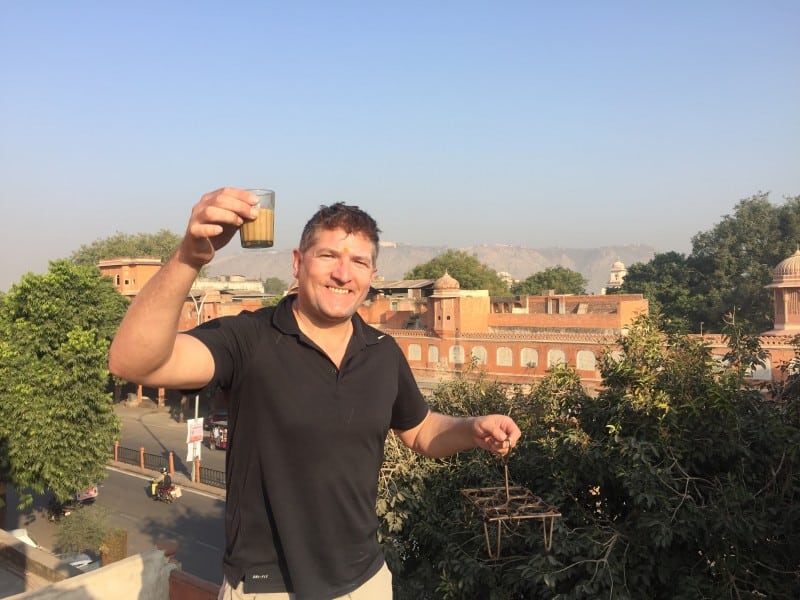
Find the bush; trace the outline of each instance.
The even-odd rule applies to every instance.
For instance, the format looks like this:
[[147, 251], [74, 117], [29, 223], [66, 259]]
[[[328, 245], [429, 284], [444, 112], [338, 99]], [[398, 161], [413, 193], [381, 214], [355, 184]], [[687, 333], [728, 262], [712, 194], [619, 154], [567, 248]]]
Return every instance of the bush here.
[[450, 414], [510, 413], [524, 432], [508, 463], [511, 479], [559, 508], [563, 516], [556, 520], [552, 550], [546, 553], [539, 521], [527, 521], [503, 531], [501, 558], [491, 561], [481, 523], [467, 522], [460, 489], [501, 485], [503, 481], [502, 461], [476, 449], [442, 460], [421, 459], [389, 437], [377, 509], [382, 518], [380, 534], [395, 578], [397, 599], [490, 599], [539, 598], [580, 599], [797, 598], [800, 567], [800, 434], [789, 397], [798, 386], [790, 380], [781, 389], [782, 403], [766, 402], [760, 391], [748, 385], [742, 366], [758, 361], [759, 347], [739, 331], [728, 331], [732, 352], [726, 365], [715, 362], [703, 342], [682, 334], [665, 335], [655, 317], [644, 317], [601, 359], [604, 388], [591, 398], [570, 369], [557, 367], [529, 390], [502, 386], [479, 375], [441, 384], [432, 399], [433, 409]]

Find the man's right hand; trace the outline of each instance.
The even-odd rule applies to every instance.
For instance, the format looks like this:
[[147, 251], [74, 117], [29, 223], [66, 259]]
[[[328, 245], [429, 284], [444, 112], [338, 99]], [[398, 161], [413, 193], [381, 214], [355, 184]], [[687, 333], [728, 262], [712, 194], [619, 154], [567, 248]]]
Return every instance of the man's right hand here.
[[254, 219], [257, 215], [258, 198], [253, 194], [243, 189], [235, 188], [222, 188], [215, 191], [205, 194], [193, 208], [187, 229], [178, 251], [180, 260], [198, 270], [212, 260], [216, 251], [226, 245], [245, 221]]

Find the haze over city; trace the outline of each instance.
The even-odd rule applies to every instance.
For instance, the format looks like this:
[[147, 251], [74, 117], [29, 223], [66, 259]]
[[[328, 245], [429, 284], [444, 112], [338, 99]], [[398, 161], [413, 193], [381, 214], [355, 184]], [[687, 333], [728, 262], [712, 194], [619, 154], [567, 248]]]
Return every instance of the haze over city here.
[[[739, 201], [763, 190], [775, 204], [800, 193], [800, 3], [793, 0], [679, 2], [358, 2], [110, 2], [45, 0], [37, 2], [5, 2], [0, 10], [0, 73], [4, 84], [0, 102], [0, 202], [3, 226], [0, 290], [6, 290], [26, 272], [44, 273], [50, 260], [66, 257], [81, 246], [118, 233], [184, 232], [191, 208], [202, 194], [225, 185], [276, 189], [276, 248], [293, 248], [307, 219], [321, 203], [344, 201], [362, 206], [377, 218], [385, 240], [409, 244], [455, 247], [497, 243], [539, 248], [647, 244], [661, 251], [689, 252], [693, 235], [718, 223]], [[227, 252], [240, 252], [236, 239]]]

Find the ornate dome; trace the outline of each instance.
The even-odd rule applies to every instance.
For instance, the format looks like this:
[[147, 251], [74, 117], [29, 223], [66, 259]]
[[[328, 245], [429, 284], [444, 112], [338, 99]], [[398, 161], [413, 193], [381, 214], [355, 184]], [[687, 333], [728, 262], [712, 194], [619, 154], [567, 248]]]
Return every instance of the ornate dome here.
[[800, 277], [800, 248], [794, 254], [777, 265], [774, 272], [775, 278], [783, 278], [788, 277], [795, 278]]
[[800, 248], [793, 255], [779, 263], [774, 270], [773, 283], [765, 287], [772, 288], [800, 287]]
[[624, 263], [619, 260], [618, 260], [613, 263], [611, 270], [614, 271], [619, 271], [626, 270]]
[[460, 285], [458, 281], [454, 278], [446, 271], [444, 275], [439, 278], [434, 282], [433, 287], [434, 290], [455, 290], [460, 289]]

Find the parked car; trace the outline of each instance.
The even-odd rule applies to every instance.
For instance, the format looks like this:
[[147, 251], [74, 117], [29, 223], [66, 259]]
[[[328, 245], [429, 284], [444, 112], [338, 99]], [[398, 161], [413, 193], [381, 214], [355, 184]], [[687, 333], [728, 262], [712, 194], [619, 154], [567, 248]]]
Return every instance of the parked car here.
[[56, 555], [61, 564], [68, 564], [84, 572], [92, 571], [101, 567], [101, 562], [92, 558], [91, 556], [86, 553], [67, 553]]
[[217, 409], [212, 409], [204, 420], [203, 424], [205, 430], [211, 430], [214, 424], [221, 422], [227, 422], [228, 416], [228, 408], [219, 408]]
[[88, 487], [83, 490], [77, 492], [75, 496], [76, 501], [83, 504], [87, 504], [93, 502], [97, 498], [98, 494], [98, 487], [95, 485], [93, 485]]

